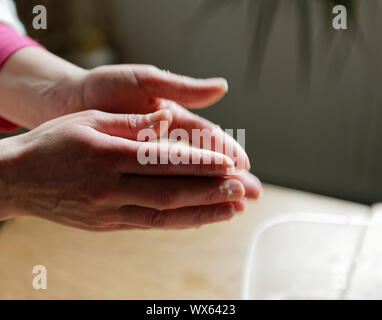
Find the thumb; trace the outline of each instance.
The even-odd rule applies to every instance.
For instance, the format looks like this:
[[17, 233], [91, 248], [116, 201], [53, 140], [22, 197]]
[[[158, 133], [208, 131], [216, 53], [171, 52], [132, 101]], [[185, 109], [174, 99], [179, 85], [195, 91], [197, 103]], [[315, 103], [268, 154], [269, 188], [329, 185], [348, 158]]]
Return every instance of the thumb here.
[[161, 70], [155, 67], [140, 65], [133, 66], [130, 66], [135, 78], [141, 87], [144, 88], [146, 94], [151, 98], [161, 98], [171, 100], [189, 108], [203, 108], [213, 104], [218, 101], [227, 93], [228, 87], [227, 81], [222, 78], [198, 79], [175, 74]]
[[162, 110], [152, 113], [143, 115], [137, 114], [111, 114], [102, 112], [102, 116], [96, 119], [95, 124], [93, 128], [100, 132], [113, 136], [119, 137], [131, 140], [137, 140], [137, 137], [141, 130], [148, 129], [152, 129], [158, 138], [165, 133], [160, 130], [164, 123], [166, 128], [170, 127], [172, 120], [172, 113], [168, 110]]

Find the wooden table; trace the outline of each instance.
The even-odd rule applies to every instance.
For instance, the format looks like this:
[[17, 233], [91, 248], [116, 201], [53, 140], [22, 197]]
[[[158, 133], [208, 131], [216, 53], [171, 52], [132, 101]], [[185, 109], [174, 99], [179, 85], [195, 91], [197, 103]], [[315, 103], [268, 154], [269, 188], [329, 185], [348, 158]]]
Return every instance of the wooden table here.
[[[38, 219], [22, 218], [8, 222], [0, 228], [0, 299], [239, 299], [241, 295], [241, 283], [246, 254], [252, 235], [264, 220], [274, 215], [295, 211], [323, 212], [328, 213], [364, 215], [369, 214], [369, 208], [365, 206], [288, 189], [265, 185], [263, 198], [256, 202], [249, 202], [246, 212], [235, 217], [232, 221], [187, 231], [127, 231], [103, 234], [86, 232], [65, 227]], [[35, 265], [45, 265], [48, 273], [48, 290], [35, 290], [32, 286], [33, 277], [32, 270]]]

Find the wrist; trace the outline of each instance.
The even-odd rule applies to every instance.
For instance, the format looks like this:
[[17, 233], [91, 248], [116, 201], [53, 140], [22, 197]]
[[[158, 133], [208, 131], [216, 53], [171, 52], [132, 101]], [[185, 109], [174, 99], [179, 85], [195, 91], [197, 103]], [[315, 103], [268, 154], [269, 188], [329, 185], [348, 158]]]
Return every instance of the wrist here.
[[49, 120], [69, 114], [87, 110], [84, 104], [84, 88], [85, 80], [90, 71], [74, 66], [76, 69], [71, 72], [67, 72], [70, 70], [65, 70], [54, 79], [47, 90], [44, 94], [44, 100], [48, 102], [49, 106], [53, 106], [52, 115], [48, 117], [45, 121]]
[[19, 156], [21, 151], [21, 147], [19, 143], [19, 136], [16, 137], [8, 138], [0, 140], [0, 221], [12, 218], [19, 215], [17, 203], [18, 195], [16, 189], [17, 182], [15, 178], [14, 171], [14, 165]]
[[81, 103], [81, 92], [73, 84], [80, 81], [87, 73], [87, 71], [68, 62], [54, 55], [43, 49], [35, 47], [26, 47], [14, 53], [0, 70], [0, 94], [1, 100], [5, 103], [0, 106], [0, 113], [9, 120], [22, 126], [29, 128], [33, 128], [44, 122], [71, 112]]

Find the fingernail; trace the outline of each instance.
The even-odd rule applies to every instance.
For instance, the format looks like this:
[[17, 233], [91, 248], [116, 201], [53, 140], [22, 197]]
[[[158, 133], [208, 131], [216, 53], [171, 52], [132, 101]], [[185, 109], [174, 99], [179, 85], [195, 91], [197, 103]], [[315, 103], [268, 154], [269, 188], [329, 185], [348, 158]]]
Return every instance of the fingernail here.
[[219, 83], [220, 81], [221, 85], [225, 92], [228, 92], [229, 88], [227, 80], [223, 78], [219, 78]]
[[244, 187], [239, 181], [235, 180], [226, 180], [219, 188], [220, 192], [227, 197], [227, 200], [232, 201], [240, 200], [245, 195], [245, 191]]
[[211, 78], [206, 80], [209, 81], [207, 82], [213, 83], [217, 85], [223, 89], [225, 91], [223, 92], [228, 92], [229, 87], [228, 84], [227, 80], [223, 78]]
[[224, 159], [224, 162], [226, 166], [225, 168], [226, 172], [226, 175], [234, 175], [236, 171], [235, 164], [231, 159], [227, 157], [227, 158]]
[[[223, 161], [222, 159], [223, 164], [218, 166], [219, 167], [213, 166], [211, 169], [211, 173], [215, 173], [217, 169], [222, 175], [228, 176], [235, 175], [236, 170], [234, 162], [229, 158], [225, 156], [223, 156]], [[204, 158], [201, 158], [201, 162], [202, 160]]]
[[249, 159], [247, 155], [245, 155], [244, 158], [245, 159], [244, 162], [242, 158], [236, 161], [235, 163], [235, 167], [236, 171], [244, 171], [242, 170], [250, 171], [251, 167], [251, 165]]
[[172, 115], [170, 111], [166, 109], [165, 110], [161, 110], [151, 114], [147, 115], [148, 122], [152, 125], [154, 125], [162, 121], [169, 121], [172, 119]]
[[250, 161], [248, 156], [246, 154], [246, 170], [248, 170], [248, 172], [251, 168], [251, 166]]

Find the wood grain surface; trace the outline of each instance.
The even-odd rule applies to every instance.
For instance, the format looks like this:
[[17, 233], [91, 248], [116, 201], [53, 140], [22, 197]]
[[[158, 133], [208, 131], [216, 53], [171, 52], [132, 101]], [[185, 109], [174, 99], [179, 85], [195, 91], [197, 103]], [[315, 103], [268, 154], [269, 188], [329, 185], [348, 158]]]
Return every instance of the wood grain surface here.
[[[266, 185], [261, 200], [249, 202], [246, 212], [237, 216], [229, 222], [206, 226], [199, 229], [178, 231], [124, 231], [113, 233], [91, 233], [62, 226], [38, 219], [28, 218], [21, 218], [5, 223], [0, 229], [0, 299], [239, 299], [241, 295], [241, 283], [246, 254], [252, 235], [264, 220], [274, 215], [297, 211], [303, 211], [361, 215], [369, 214], [369, 208], [365, 206], [278, 187]], [[35, 265], [45, 265], [48, 273], [48, 290], [35, 290], [32, 286], [33, 275], [32, 270]]]

